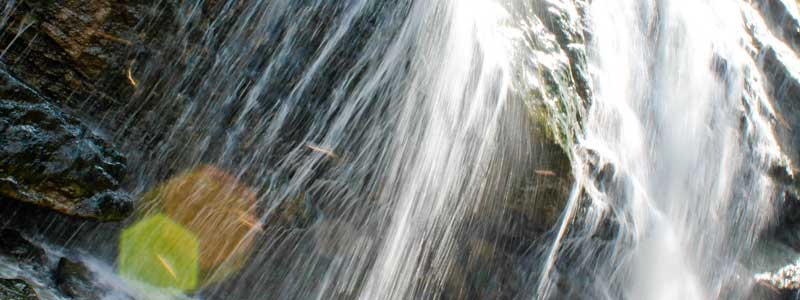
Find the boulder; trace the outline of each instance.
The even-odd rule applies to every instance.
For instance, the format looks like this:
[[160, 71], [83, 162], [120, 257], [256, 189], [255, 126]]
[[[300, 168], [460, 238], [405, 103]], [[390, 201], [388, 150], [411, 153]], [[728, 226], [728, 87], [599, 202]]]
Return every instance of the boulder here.
[[83, 262], [77, 262], [67, 258], [61, 258], [57, 266], [55, 273], [55, 283], [60, 291], [74, 299], [79, 300], [83, 299], [88, 300], [101, 298], [102, 287], [98, 286], [98, 281], [88, 267]]
[[106, 221], [125, 219], [133, 209], [131, 199], [119, 189], [126, 172], [126, 159], [84, 124], [57, 108], [19, 81], [0, 70], [0, 156], [0, 201], [18, 201], [49, 208], [64, 214]]

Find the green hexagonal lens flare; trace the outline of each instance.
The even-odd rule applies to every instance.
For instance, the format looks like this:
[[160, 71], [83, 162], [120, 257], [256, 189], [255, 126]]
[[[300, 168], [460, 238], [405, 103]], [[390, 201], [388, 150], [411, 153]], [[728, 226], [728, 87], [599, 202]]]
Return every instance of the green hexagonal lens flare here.
[[157, 214], [145, 218], [124, 230], [121, 234], [118, 263], [119, 273], [126, 279], [138, 281], [157, 287], [175, 289], [182, 291], [189, 291], [197, 288], [199, 273], [199, 245], [198, 238], [192, 233], [162, 214]]

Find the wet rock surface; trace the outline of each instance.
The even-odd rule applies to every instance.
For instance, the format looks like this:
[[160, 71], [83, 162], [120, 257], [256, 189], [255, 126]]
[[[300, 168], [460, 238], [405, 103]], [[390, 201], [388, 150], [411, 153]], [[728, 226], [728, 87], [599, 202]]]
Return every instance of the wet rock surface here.
[[508, 195], [486, 203], [466, 218], [475, 220], [475, 232], [464, 233], [456, 263], [450, 269], [441, 295], [441, 299], [517, 299], [531, 297], [525, 287], [536, 284], [528, 274], [536, 273], [534, 260], [540, 253], [533, 252], [552, 238], [549, 233], [556, 225], [566, 205], [574, 182], [571, 153], [575, 140], [582, 130], [580, 125], [593, 97], [586, 53], [587, 46], [583, 15], [586, 3], [582, 1], [547, 1], [533, 5], [537, 18], [530, 20], [524, 33], [525, 42], [534, 48], [535, 58], [519, 67], [538, 70], [539, 85], [533, 85], [522, 100], [529, 120], [527, 131], [537, 143], [525, 152], [537, 154], [517, 170], [525, 175], [517, 182], [505, 183], [512, 192]]
[[0, 195], [3, 201], [18, 201], [50, 208], [65, 214], [102, 220], [120, 220], [125, 218], [133, 208], [130, 198], [119, 188], [126, 171], [125, 158], [78, 120], [62, 112], [14, 78], [0, 70], [0, 149]]
[[[765, 254], [773, 259], [794, 260], [800, 246], [800, 236], [796, 235], [800, 224], [800, 199], [798, 195], [800, 184], [797, 175], [797, 164], [800, 160], [800, 135], [796, 127], [800, 122], [800, 60], [798, 56], [800, 37], [798, 14], [791, 1], [779, 0], [758, 0], [750, 2], [752, 6], [743, 8], [745, 27], [751, 42], [750, 55], [756, 63], [757, 72], [756, 79], [746, 78], [746, 89], [763, 80], [769, 100], [765, 106], [770, 106], [775, 110], [770, 112], [775, 136], [782, 152], [787, 158], [783, 161], [774, 162], [768, 173], [776, 187], [775, 219], [764, 234], [762, 243], [779, 245], [787, 250], [780, 254]], [[800, 267], [795, 263], [754, 275], [750, 299], [798, 299], [800, 295]], [[745, 97], [752, 96], [751, 92], [746, 92]]]
[[164, 30], [156, 31], [147, 30], [161, 25], [170, 18], [159, 19], [163, 15], [169, 15], [172, 10], [156, 1], [124, 1], [102, 0], [94, 1], [69, 0], [65, 1], [12, 1], [10, 16], [5, 27], [0, 28], [0, 49], [5, 49], [1, 60], [8, 65], [9, 71], [44, 94], [72, 107], [82, 107], [91, 111], [102, 112], [119, 105], [135, 91], [130, 81], [135, 72], [135, 61], [145, 54], [143, 49], [148, 48]]
[[40, 299], [30, 284], [23, 280], [19, 279], [4, 279], [0, 278], [0, 299], [7, 300], [38, 300]]
[[[748, 35], [750, 45], [747, 49], [750, 55], [756, 64], [755, 69], [749, 72], [760, 74], [746, 80], [746, 89], [763, 81], [769, 98], [768, 103], [772, 108], [766, 110], [771, 116], [775, 129], [775, 134], [782, 150], [792, 162], [800, 161], [800, 136], [794, 128], [800, 123], [800, 59], [798, 59], [797, 48], [792, 46], [798, 42], [798, 38], [781, 33], [784, 28], [776, 28], [776, 24], [785, 24], [790, 27], [792, 32], [797, 33], [797, 25], [792, 25], [791, 19], [796, 23], [796, 12], [791, 12], [784, 0], [761, 0], [752, 2], [752, 7], [744, 5], [742, 10], [745, 28]], [[795, 166], [787, 166], [791, 170]]]
[[19, 232], [11, 229], [2, 229], [0, 232], [0, 255], [2, 255], [13, 259], [21, 263], [30, 265], [43, 266], [47, 263], [47, 259], [45, 251], [24, 238]]
[[68, 258], [61, 258], [55, 270], [55, 282], [60, 291], [76, 300], [82, 300], [101, 299], [103, 288], [97, 284], [97, 279], [90, 269], [84, 263], [74, 261]]

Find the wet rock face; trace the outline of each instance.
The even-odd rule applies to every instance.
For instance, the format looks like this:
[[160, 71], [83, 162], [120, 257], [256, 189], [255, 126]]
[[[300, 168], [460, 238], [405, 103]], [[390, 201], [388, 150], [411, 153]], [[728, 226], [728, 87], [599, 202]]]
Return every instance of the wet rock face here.
[[504, 218], [519, 232], [527, 232], [528, 236], [524, 239], [529, 241], [549, 229], [556, 223], [566, 204], [573, 182], [570, 152], [576, 137], [582, 130], [581, 121], [592, 101], [591, 80], [589, 76], [583, 11], [587, 4], [583, 1], [558, 1], [545, 2], [534, 6], [536, 15], [525, 34], [526, 41], [532, 46], [537, 57], [523, 67], [538, 71], [539, 84], [532, 86], [523, 100], [532, 121], [530, 130], [538, 144], [531, 151], [538, 154], [535, 162], [525, 172], [529, 173], [521, 193], [505, 203], [504, 210], [509, 216]]
[[[748, 2], [752, 6], [744, 6], [743, 11], [745, 27], [750, 39], [749, 52], [756, 64], [754, 73], [759, 73], [756, 80], [749, 79], [745, 81], [747, 89], [763, 82], [769, 103], [775, 111], [771, 121], [776, 139], [787, 160], [774, 163], [768, 173], [776, 187], [777, 196], [776, 211], [772, 224], [761, 238], [764, 243], [772, 243], [796, 251], [800, 245], [797, 235], [797, 226], [800, 221], [800, 201], [798, 195], [800, 184], [796, 166], [800, 160], [800, 132], [796, 128], [800, 122], [800, 51], [800, 17], [794, 7], [793, 0], [754, 0]], [[751, 299], [797, 299], [800, 291], [799, 268], [796, 264], [790, 264], [773, 272], [754, 275], [754, 284], [751, 290]], [[786, 254], [773, 254], [769, 252], [768, 256], [782, 257]], [[787, 259], [794, 260], [794, 255], [788, 255]]]
[[47, 260], [45, 251], [24, 238], [16, 231], [8, 229], [2, 229], [0, 232], [0, 254], [26, 264], [38, 265], [40, 266], [46, 264]]
[[784, 153], [794, 162], [800, 161], [800, 137], [794, 128], [800, 121], [800, 60], [797, 55], [800, 33], [797, 29], [800, 23], [798, 13], [787, 6], [787, 0], [759, 0], [753, 2], [753, 9], [745, 8], [743, 12], [745, 24], [751, 42], [750, 54], [757, 63], [759, 71], [762, 75], [773, 106], [776, 111], [776, 121], [775, 129], [777, 138]]
[[0, 73], [0, 168], [0, 200], [5, 201], [15, 200], [49, 208], [65, 214], [106, 221], [123, 219], [134, 209], [131, 200], [125, 193], [118, 190], [126, 172], [126, 159], [92, 132], [88, 127], [54, 107], [31, 90], [6, 73]]
[[534, 153], [525, 163], [519, 162], [513, 173], [526, 175], [507, 179], [497, 185], [507, 184], [508, 196], [486, 202], [465, 219], [474, 220], [474, 228], [466, 230], [455, 262], [449, 271], [440, 299], [503, 299], [534, 298], [525, 294], [533, 284], [527, 274], [538, 272], [529, 260], [536, 255], [537, 245], [548, 242], [547, 232], [556, 226], [569, 198], [575, 179], [572, 173], [571, 149], [581, 129], [581, 120], [592, 100], [591, 81], [588, 70], [583, 12], [585, 1], [555, 0], [537, 2], [532, 6], [536, 16], [526, 22], [528, 26], [523, 33], [525, 42], [533, 48], [535, 58], [519, 65], [527, 70], [535, 70], [539, 82], [529, 88], [521, 100], [527, 109], [526, 114], [530, 121], [526, 128], [535, 143], [523, 152]]
[[0, 279], [0, 299], [7, 300], [38, 300], [39, 298], [35, 291], [28, 283], [23, 280], [17, 279]]
[[[773, 123], [774, 133], [781, 150], [788, 160], [775, 164], [769, 174], [783, 195], [784, 203], [779, 203], [777, 228], [790, 226], [797, 223], [798, 210], [797, 195], [800, 184], [797, 180], [797, 164], [800, 160], [800, 132], [795, 128], [800, 122], [800, 59], [798, 55], [800, 37], [798, 12], [791, 9], [787, 0], [759, 0], [752, 3], [752, 8], [743, 8], [743, 14], [746, 28], [751, 43], [750, 54], [757, 65], [757, 70], [769, 96], [769, 104], [774, 110]], [[746, 87], [757, 84], [746, 79]]]
[[61, 258], [55, 272], [55, 282], [60, 291], [74, 299], [81, 300], [100, 299], [102, 288], [96, 284], [97, 281], [93, 274], [85, 264], [73, 261], [67, 258]]
[[118, 104], [121, 99], [126, 99], [135, 91], [128, 78], [128, 73], [137, 57], [156, 36], [143, 28], [158, 27], [158, 17], [168, 11], [159, 5], [158, 1], [117, 1], [105, 0], [91, 1], [79, 0], [47, 1], [35, 0], [31, 1], [19, 1], [4, 13], [11, 16], [4, 28], [0, 23], [0, 49], [7, 49], [1, 59], [8, 67], [10, 72], [47, 96], [66, 102], [74, 107], [88, 105], [92, 111], [104, 111]]
[[[800, 121], [800, 78], [794, 77], [791, 69], [780, 62], [778, 54], [774, 48], [766, 48], [762, 55], [763, 67], [766, 75], [772, 84], [771, 91], [776, 100], [777, 107], [784, 121], [790, 124], [798, 124]], [[794, 130], [790, 126], [782, 126], [777, 129], [779, 136], [778, 136], [785, 149], [800, 149], [800, 133]], [[788, 151], [789, 155], [796, 161], [800, 161], [800, 152], [794, 151]]]

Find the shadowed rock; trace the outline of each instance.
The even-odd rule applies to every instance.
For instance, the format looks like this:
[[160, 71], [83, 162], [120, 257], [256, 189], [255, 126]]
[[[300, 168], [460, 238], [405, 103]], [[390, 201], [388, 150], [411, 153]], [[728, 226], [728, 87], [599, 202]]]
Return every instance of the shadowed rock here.
[[97, 281], [93, 274], [85, 264], [73, 261], [67, 258], [61, 258], [58, 264], [55, 275], [55, 282], [59, 289], [65, 294], [75, 299], [100, 299], [102, 289], [97, 285]]
[[22, 237], [19, 232], [9, 229], [2, 229], [0, 232], [0, 254], [16, 260], [22, 263], [40, 265], [46, 264], [47, 258], [44, 250]]
[[[81, 0], [37, 1], [19, 1], [10, 12], [11, 17], [3, 28], [0, 23], [0, 49], [4, 49], [0, 59], [7, 65], [10, 72], [45, 95], [74, 107], [84, 107], [92, 111], [101, 112], [116, 106], [134, 92], [134, 86], [129, 81], [129, 74], [135, 77], [138, 56], [158, 34], [165, 32], [164, 27], [157, 25], [156, 17], [171, 11], [162, 6], [160, 1], [117, 1], [109, 0], [87, 1]], [[144, 28], [161, 27], [159, 31], [151, 32]]]
[[0, 71], [0, 176], [0, 200], [5, 201], [14, 200], [45, 207], [70, 215], [106, 221], [124, 219], [132, 210], [133, 206], [129, 197], [118, 189], [126, 171], [126, 159], [92, 132], [88, 127], [54, 107], [34, 92], [9, 75]]

